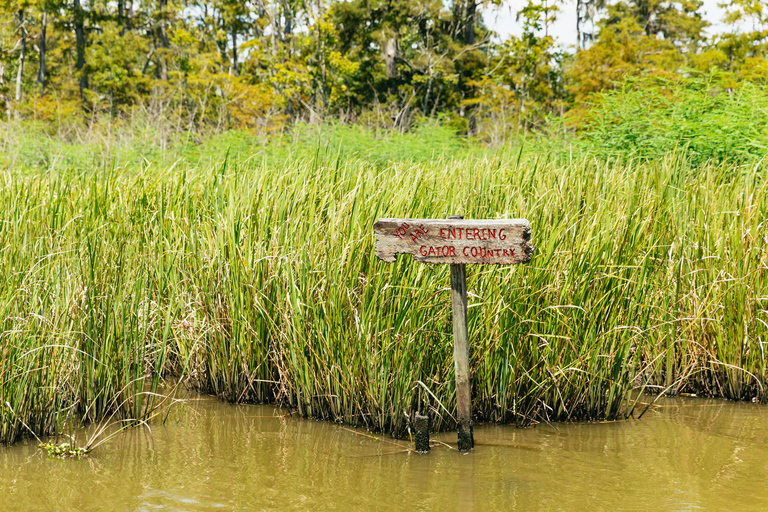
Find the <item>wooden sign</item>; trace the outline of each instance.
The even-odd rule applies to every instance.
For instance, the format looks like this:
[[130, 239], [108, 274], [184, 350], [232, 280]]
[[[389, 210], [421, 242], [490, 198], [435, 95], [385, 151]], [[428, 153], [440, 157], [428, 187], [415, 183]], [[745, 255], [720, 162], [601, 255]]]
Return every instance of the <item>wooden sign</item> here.
[[377, 239], [375, 246], [376, 256], [385, 262], [394, 262], [397, 253], [411, 254], [415, 260], [426, 263], [445, 264], [512, 264], [525, 263], [530, 260], [533, 248], [530, 242], [531, 232], [529, 223], [526, 219], [498, 220], [429, 219], [405, 219], [383, 218], [374, 223], [374, 233]]
[[[416, 261], [451, 265], [451, 288], [456, 386], [458, 445], [459, 451], [468, 451], [474, 448], [469, 367], [469, 341], [467, 314], [466, 264], [515, 264], [528, 262], [533, 252], [530, 224], [526, 219], [498, 220], [465, 220], [460, 216], [452, 216], [445, 220], [431, 219], [399, 219], [387, 218], [377, 220], [374, 226], [376, 256], [386, 262], [394, 262], [397, 254], [411, 254]], [[417, 429], [417, 451], [429, 451], [428, 431], [421, 437]], [[414, 425], [428, 424], [417, 410]]]

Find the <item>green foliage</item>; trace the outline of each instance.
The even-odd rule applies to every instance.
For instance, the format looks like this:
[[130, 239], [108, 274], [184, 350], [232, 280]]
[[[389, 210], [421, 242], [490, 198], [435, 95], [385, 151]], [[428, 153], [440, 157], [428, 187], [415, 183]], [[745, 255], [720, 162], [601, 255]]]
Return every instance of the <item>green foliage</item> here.
[[603, 93], [597, 99], [582, 127], [582, 139], [587, 142], [588, 149], [601, 156], [608, 158], [629, 159], [636, 158], [656, 160], [671, 152], [682, 153], [692, 165], [724, 162], [749, 163], [763, 160], [768, 154], [768, 88], [748, 83], [734, 90], [723, 89], [718, 75], [709, 77], [684, 79], [675, 81], [647, 78], [627, 81], [620, 89]]
[[553, 36], [540, 36], [545, 24], [553, 21], [556, 7], [539, 5], [530, 1], [518, 14], [518, 18], [523, 20], [523, 33], [521, 37], [512, 36], [500, 45], [493, 48], [493, 54], [498, 56], [489, 65], [494, 71], [486, 73], [478, 83], [481, 91], [480, 99], [487, 122], [486, 135], [492, 142], [503, 143], [532, 129], [542, 129], [548, 116], [564, 112], [566, 95], [562, 64], [567, 60], [566, 54], [558, 49]]
[[449, 160], [468, 153], [472, 150], [465, 142], [457, 138], [455, 130], [450, 125], [442, 125], [428, 120], [415, 126], [413, 130], [406, 133], [387, 131], [376, 132], [357, 127], [338, 124], [325, 125], [320, 128], [308, 126], [295, 131], [290, 142], [273, 148], [274, 155], [302, 150], [308, 153], [319, 148], [323, 148], [344, 158], [357, 157], [373, 163], [382, 164], [389, 162], [421, 162], [433, 160]]
[[[58, 0], [1, 0], [0, 11], [8, 21], [0, 25], [0, 105], [5, 118], [41, 121], [49, 135], [54, 125], [79, 134], [101, 123], [108, 126], [136, 117], [137, 111], [171, 131], [199, 141], [230, 129], [250, 131], [270, 137], [297, 123], [354, 122], [373, 129], [408, 131], [421, 124], [421, 118], [449, 118], [458, 132], [500, 146], [531, 131], [545, 132], [553, 117], [566, 117], [578, 126], [599, 93], [619, 87], [625, 77], [660, 76], [675, 82], [691, 70], [707, 74], [713, 69], [729, 75], [728, 89], [746, 82], [768, 82], [768, 17], [760, 1], [732, 0], [724, 4], [729, 31], [706, 39], [701, 0], [615, 0], [576, 0], [580, 31], [587, 20], [597, 21], [598, 32], [581, 41], [575, 54], [562, 47], [550, 29], [562, 5], [541, 0], [527, 0], [517, 14], [523, 33], [501, 40], [483, 25], [482, 11], [499, 2], [399, 0], [395, 2], [327, 0], [310, 4], [288, 0], [216, 0], [132, 2], [62, 2]], [[163, 132], [161, 138], [165, 143], [176, 136]]]

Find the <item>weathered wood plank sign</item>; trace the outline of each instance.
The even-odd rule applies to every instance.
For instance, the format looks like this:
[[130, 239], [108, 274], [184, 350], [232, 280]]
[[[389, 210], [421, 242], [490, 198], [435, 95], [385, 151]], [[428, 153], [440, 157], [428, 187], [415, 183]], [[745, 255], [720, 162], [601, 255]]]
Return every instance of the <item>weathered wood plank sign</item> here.
[[394, 262], [397, 253], [411, 254], [415, 260], [426, 263], [449, 264], [510, 264], [525, 263], [529, 261], [533, 250], [530, 240], [530, 226], [527, 220], [521, 219], [505, 220], [421, 219], [390, 219], [386, 218], [377, 220], [374, 226], [376, 256], [387, 262]]
[[[528, 262], [533, 252], [530, 224], [526, 219], [498, 220], [465, 220], [460, 216], [452, 216], [447, 219], [404, 219], [386, 218], [377, 220], [374, 226], [376, 256], [386, 262], [394, 262], [397, 254], [411, 254], [416, 261], [451, 265], [451, 287], [457, 405], [458, 448], [462, 451], [471, 450], [474, 446], [471, 416], [471, 400], [469, 370], [469, 352], [467, 320], [466, 264], [515, 264]], [[417, 431], [417, 451], [429, 451], [428, 433], [425, 444]]]

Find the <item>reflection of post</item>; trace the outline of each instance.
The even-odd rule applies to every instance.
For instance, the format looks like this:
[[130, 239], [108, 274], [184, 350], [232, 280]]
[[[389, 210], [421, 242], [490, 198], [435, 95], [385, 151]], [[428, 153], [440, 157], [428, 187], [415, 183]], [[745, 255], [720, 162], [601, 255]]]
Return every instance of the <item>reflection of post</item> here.
[[457, 512], [473, 512], [475, 503], [474, 498], [474, 457], [460, 457], [458, 461], [459, 465], [457, 492], [457, 504], [456, 508]]
[[[466, 270], [465, 264], [451, 264], [451, 288], [454, 346], [456, 395], [457, 399], [458, 447], [460, 451], [470, 451], [473, 447], [473, 435], [471, 415], [471, 395], [470, 390], [467, 309]], [[450, 219], [462, 219], [464, 216], [451, 216]]]

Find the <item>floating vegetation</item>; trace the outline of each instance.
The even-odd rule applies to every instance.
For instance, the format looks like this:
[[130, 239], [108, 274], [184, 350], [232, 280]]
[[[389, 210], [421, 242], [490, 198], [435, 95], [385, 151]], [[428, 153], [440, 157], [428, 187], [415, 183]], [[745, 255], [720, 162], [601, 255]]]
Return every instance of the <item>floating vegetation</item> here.
[[46, 451], [49, 456], [57, 458], [78, 458], [87, 456], [90, 450], [84, 447], [78, 447], [74, 446], [69, 443], [64, 442], [60, 444], [50, 443], [40, 443], [38, 446]]

